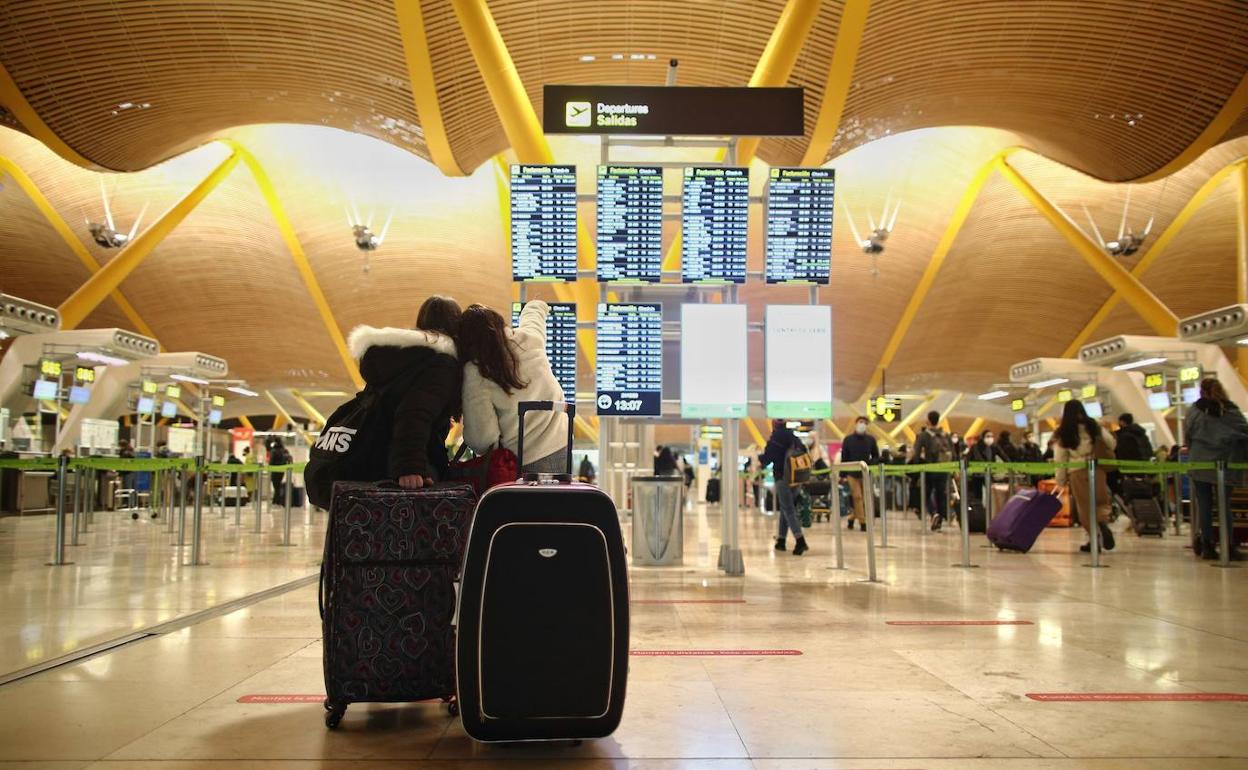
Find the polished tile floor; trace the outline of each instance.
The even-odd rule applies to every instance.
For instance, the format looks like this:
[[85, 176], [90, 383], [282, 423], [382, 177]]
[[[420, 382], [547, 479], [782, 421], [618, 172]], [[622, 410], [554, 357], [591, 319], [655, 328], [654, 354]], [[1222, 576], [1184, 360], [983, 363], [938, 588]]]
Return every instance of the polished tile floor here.
[[[961, 547], [957, 531], [921, 536], [914, 520], [894, 522], [888, 549], [878, 548], [880, 583], [864, 583], [865, 541], [862, 533], [845, 534], [846, 572], [833, 569], [831, 523], [816, 524], [810, 536], [813, 552], [801, 557], [771, 551], [772, 519], [747, 512], [742, 525], [747, 574], [733, 579], [716, 573], [719, 516], [699, 510], [686, 514], [686, 566], [632, 570], [633, 650], [795, 650], [802, 654], [632, 658], [625, 720], [615, 736], [576, 747], [544, 745], [508, 747], [475, 745], [436, 704], [352, 706], [338, 731], [325, 731], [319, 703], [243, 703], [244, 695], [313, 696], [323, 691], [315, 587], [300, 588], [204, 622], [0, 688], [0, 767], [268, 768], [373, 768], [405, 763], [430, 768], [687, 768], [781, 770], [820, 768], [1103, 770], [1248, 767], [1248, 702], [1039, 702], [1027, 693], [1248, 694], [1248, 569], [1220, 570], [1190, 559], [1177, 537], [1145, 541], [1124, 533], [1105, 570], [1088, 569], [1075, 531], [1049, 530], [1029, 555], [1003, 554], [972, 541], [973, 570], [953, 568]], [[231, 594], [313, 566], [313, 551], [271, 548], [230, 532], [228, 521], [212, 551], [213, 566], [188, 577], [168, 556], [140, 558], [126, 550], [148, 541], [119, 539], [93, 559], [91, 580], [112, 586], [87, 602], [125, 617], [124, 625], [143, 622], [137, 606], [172, 613], [197, 604], [171, 598]], [[62, 638], [75, 627], [74, 588], [27, 567], [6, 573], [4, 645], [16, 644], [8, 626], [14, 621]], [[896, 621], [1025, 621], [1014, 625], [895, 625]], [[197, 587], [163, 595], [162, 582], [193, 580]], [[248, 585], [252, 568], [268, 576]], [[72, 610], [63, 621], [51, 606]]]

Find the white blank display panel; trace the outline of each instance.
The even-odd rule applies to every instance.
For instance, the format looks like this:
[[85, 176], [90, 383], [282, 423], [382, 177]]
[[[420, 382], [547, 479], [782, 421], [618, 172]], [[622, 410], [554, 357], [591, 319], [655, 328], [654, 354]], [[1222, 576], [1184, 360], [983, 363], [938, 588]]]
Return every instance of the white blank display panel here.
[[747, 314], [745, 305], [684, 304], [681, 309], [681, 413], [683, 418], [738, 418], [746, 416], [748, 399]]
[[824, 305], [767, 305], [765, 321], [765, 383], [767, 416], [774, 418], [832, 418], [832, 322], [831, 307]]

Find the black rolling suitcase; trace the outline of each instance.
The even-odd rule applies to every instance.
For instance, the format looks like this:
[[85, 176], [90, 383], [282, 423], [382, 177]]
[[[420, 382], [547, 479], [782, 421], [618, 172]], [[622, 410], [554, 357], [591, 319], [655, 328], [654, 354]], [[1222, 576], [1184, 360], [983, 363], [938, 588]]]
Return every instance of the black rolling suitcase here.
[[415, 490], [400, 489], [394, 484], [339, 482], [334, 487], [320, 583], [327, 727], [336, 728], [350, 702], [400, 702], [441, 699], [449, 703], [454, 714], [454, 614], [456, 598], [454, 583], [459, 572], [476, 497], [469, 485], [451, 485]]
[[[569, 473], [548, 477], [531, 477], [489, 490], [478, 503], [465, 556], [460, 596], [456, 667], [462, 721], [467, 734], [479, 741], [575, 740], [604, 737], [616, 730], [623, 712], [629, 649], [629, 605], [625, 549], [614, 502], [596, 487], [571, 481], [572, 422], [575, 407], [568, 404]], [[519, 405], [520, 435], [517, 457], [523, 466], [523, 424], [526, 411], [566, 407], [550, 402], [524, 402]]]

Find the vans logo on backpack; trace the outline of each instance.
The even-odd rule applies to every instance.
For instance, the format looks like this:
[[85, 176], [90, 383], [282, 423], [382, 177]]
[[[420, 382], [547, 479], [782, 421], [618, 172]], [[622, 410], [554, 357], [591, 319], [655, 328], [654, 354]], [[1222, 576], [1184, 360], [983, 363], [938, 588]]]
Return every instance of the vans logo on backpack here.
[[352, 438], [357, 433], [357, 429], [342, 427], [333, 427], [324, 432], [315, 443], [314, 448], [322, 450], [345, 454], [350, 450]]
[[557, 550], [552, 548], [543, 548], [538, 551], [541, 556], [545, 558], [552, 558], [557, 554]]

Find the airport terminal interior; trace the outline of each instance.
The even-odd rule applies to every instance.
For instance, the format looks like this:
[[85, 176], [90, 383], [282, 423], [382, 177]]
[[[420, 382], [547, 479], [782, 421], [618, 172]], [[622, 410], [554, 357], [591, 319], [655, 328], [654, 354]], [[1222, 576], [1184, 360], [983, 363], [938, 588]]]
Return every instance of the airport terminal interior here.
[[[1228, 0], [0, 0], [0, 768], [591, 768], [595, 770], [1230, 770], [1248, 765], [1248, 477], [1248, 160], [1248, 4]], [[409, 367], [383, 388], [376, 355]], [[524, 399], [555, 409], [515, 425]], [[473, 383], [493, 388], [485, 429]], [[438, 326], [439, 296], [467, 311]], [[481, 336], [469, 319], [495, 319], [494, 336]]]

